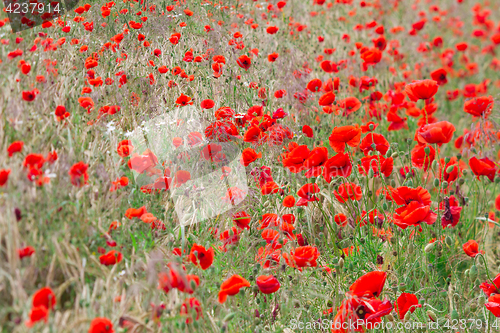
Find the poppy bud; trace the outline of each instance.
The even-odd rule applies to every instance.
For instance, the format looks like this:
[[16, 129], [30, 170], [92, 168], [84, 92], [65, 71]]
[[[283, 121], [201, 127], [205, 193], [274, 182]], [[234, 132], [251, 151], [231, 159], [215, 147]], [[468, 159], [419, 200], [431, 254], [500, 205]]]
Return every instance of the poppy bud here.
[[435, 241], [434, 243], [430, 243], [427, 245], [426, 246], [424, 249], [425, 252], [427, 253], [431, 252], [434, 249], [435, 245]]
[[411, 181], [410, 179], [407, 183], [408, 188], [409, 187], [412, 187], [413, 185], [412, 179]]
[[443, 181], [442, 184], [442, 188], [445, 189], [448, 187], [449, 183], [447, 181]]
[[475, 312], [477, 308], [477, 304], [475, 303], [471, 303], [470, 306], [470, 310], [474, 312]]
[[384, 202], [382, 206], [384, 211], [387, 211], [388, 210], [388, 206], [386, 202]]
[[235, 312], [231, 312], [233, 313], [230, 313], [227, 315], [226, 316], [223, 320], [224, 322], [228, 322], [232, 320], [234, 317], [236, 313]]
[[456, 309], [453, 309], [451, 313], [451, 319], [454, 320], [454, 321], [459, 319], [459, 315]]
[[478, 270], [476, 265], [472, 265], [472, 266], [469, 271], [469, 279], [470, 277], [471, 281], [473, 281], [477, 278], [478, 274]]
[[191, 280], [190, 283], [191, 290], [195, 291], [197, 287], [197, 285], [195, 281], [193, 280]]
[[406, 286], [405, 283], [401, 283], [399, 286], [399, 290], [402, 292], [404, 292], [406, 290]]
[[437, 164], [437, 160], [433, 160], [432, 163], [433, 164], [431, 164], [433, 169], [436, 168], [438, 163]]
[[450, 236], [447, 236], [445, 239], [446, 244], [451, 247], [452, 245], [452, 240]]
[[435, 313], [431, 310], [427, 310], [426, 312], [429, 318], [434, 322], [438, 321], [437, 320], [437, 317]]
[[468, 171], [467, 170], [463, 170], [463, 175], [466, 176], [468, 175]]
[[425, 154], [428, 155], [430, 154], [430, 147], [428, 146], [427, 145], [424, 149]]
[[370, 168], [368, 174], [368, 176], [369, 178], [373, 178], [374, 174], [374, 173], [373, 169]]
[[462, 157], [461, 153], [458, 153], [456, 156], [458, 161], [460, 161]]
[[480, 295], [478, 299], [478, 302], [480, 306], [483, 306], [486, 302], [485, 296], [484, 295]]
[[455, 169], [455, 165], [451, 165], [447, 167], [446, 172], [446, 173], [450, 173]]
[[369, 124], [369, 127], [370, 131], [373, 131], [374, 127], [374, 124]]
[[414, 251], [414, 247], [413, 243], [410, 243], [407, 250], [409, 254], [412, 254]]
[[412, 311], [408, 311], [405, 315], [404, 317], [404, 321], [407, 322], [410, 318], [412, 313], [410, 312]]
[[338, 264], [339, 268], [343, 268], [344, 264], [344, 259], [342, 258], [340, 258]]
[[462, 178], [460, 178], [459, 181], [459, 185], [463, 185], [465, 182], [466, 181]]
[[399, 153], [396, 151], [392, 153], [391, 156], [393, 158], [394, 158], [398, 157]]
[[439, 179], [437, 178], [435, 178], [433, 182], [434, 187], [439, 187]]
[[445, 160], [445, 164], [449, 163], [451, 159], [449, 158], [451, 157], [446, 157]]

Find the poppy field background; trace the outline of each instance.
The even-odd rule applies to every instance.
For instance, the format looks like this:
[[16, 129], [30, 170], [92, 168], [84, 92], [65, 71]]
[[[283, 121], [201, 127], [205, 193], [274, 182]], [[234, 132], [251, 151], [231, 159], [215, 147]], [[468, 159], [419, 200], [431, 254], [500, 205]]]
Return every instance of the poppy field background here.
[[[63, 16], [18, 33], [12, 33], [5, 10], [0, 21], [0, 326], [3, 332], [292, 332], [291, 320], [313, 323], [325, 319], [341, 325], [324, 331], [349, 332], [341, 323], [360, 319], [366, 323], [440, 323], [436, 331], [471, 332], [499, 331], [496, 316], [500, 317], [500, 136], [498, 99], [500, 88], [500, 14], [496, 1], [443, 0], [361, 1], [355, 0], [273, 1], [126, 1], [82, 3]], [[249, 192], [231, 186], [213, 201], [240, 202], [232, 210], [181, 228], [170, 191], [192, 181], [190, 171], [175, 169], [174, 162], [133, 146], [130, 135], [150, 120], [179, 108], [195, 108], [207, 125], [203, 132], [172, 139], [171, 146], [180, 159], [224, 164], [223, 143], [241, 150]], [[203, 196], [203, 188], [190, 188], [185, 197]], [[235, 171], [219, 165], [223, 179]], [[370, 331], [358, 324], [354, 331]]]

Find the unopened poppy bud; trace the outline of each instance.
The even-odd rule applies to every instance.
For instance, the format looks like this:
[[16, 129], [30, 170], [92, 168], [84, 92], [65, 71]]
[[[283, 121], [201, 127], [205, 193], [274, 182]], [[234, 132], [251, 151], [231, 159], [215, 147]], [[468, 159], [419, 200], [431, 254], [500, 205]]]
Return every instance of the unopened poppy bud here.
[[430, 319], [434, 322], [436, 322], [437, 321], [437, 317], [435, 313], [431, 310], [427, 310], [426, 313]]
[[374, 174], [374, 173], [373, 169], [370, 169], [368, 173], [369, 178], [373, 178]]
[[394, 158], [398, 157], [399, 153], [396, 151], [392, 153], [391, 156], [393, 158]]
[[369, 124], [369, 128], [371, 132], [374, 128], [374, 124]]
[[446, 157], [445, 160], [445, 164], [449, 163], [451, 159], [449, 158], [451, 157]]
[[468, 172], [466, 169], [462, 171], [463, 175], [466, 176], [467, 176]]
[[388, 206], [386, 202], [384, 202], [382, 206], [385, 212], [386, 211], [388, 210]]
[[406, 183], [408, 187], [412, 187], [413, 185], [413, 184], [412, 180], [410, 180]]
[[475, 281], [476, 277], [477, 279], [478, 274], [478, 270], [476, 265], [472, 265], [469, 271], [469, 277], [471, 281]]
[[414, 247], [413, 243], [410, 243], [407, 250], [409, 254], [412, 254], [414, 251]]
[[439, 183], [440, 183], [438, 178], [435, 178], [433, 182], [434, 187], [439, 187]]
[[484, 295], [480, 295], [478, 299], [478, 302], [480, 306], [482, 306], [486, 303], [486, 299]]
[[344, 259], [342, 258], [340, 258], [338, 264], [339, 267], [342, 268], [343, 268], [344, 264]]
[[425, 252], [427, 253], [431, 252], [434, 248], [435, 246], [435, 242], [427, 244], [425, 248], [424, 249]]
[[452, 240], [450, 236], [447, 236], [445, 239], [445, 241], [448, 246], [452, 246]]
[[462, 157], [461, 153], [458, 153], [456, 156], [458, 161], [460, 161]]
[[473, 302], [473, 303], [470, 304], [470, 310], [474, 312], [474, 310], [475, 312], [477, 308], [477, 304]]
[[443, 181], [442, 184], [442, 188], [445, 189], [448, 187], [449, 183], [447, 181]]
[[197, 287], [197, 285], [195, 281], [193, 280], [191, 280], [190, 283], [191, 290], [195, 291]]
[[406, 289], [406, 285], [403, 283], [402, 282], [399, 286], [399, 290], [402, 292], [404, 292]]
[[231, 312], [233, 313], [230, 313], [227, 315], [226, 316], [223, 320], [224, 322], [228, 322], [232, 320], [234, 317], [236, 313], [235, 312]]
[[434, 160], [432, 163], [432, 167], [433, 169], [437, 167], [438, 163], [437, 160]]
[[453, 320], [457, 320], [459, 319], [459, 315], [456, 309], [453, 309], [451, 313], [451, 319]]
[[455, 165], [451, 165], [447, 167], [446, 172], [446, 173], [450, 173], [454, 170], [456, 166]]
[[426, 155], [429, 155], [430, 153], [430, 146], [429, 148], [428, 146], [424, 148], [424, 151]]
[[406, 322], [410, 319], [411, 315], [411, 311], [409, 311], [405, 314], [404, 319], [405, 323]]

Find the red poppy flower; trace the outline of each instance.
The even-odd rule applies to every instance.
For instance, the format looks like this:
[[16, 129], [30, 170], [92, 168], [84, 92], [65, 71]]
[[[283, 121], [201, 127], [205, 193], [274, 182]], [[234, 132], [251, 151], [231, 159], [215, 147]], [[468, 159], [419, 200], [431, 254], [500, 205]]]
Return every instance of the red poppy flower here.
[[33, 307], [30, 313], [30, 316], [28, 321], [26, 321], [26, 326], [28, 327], [32, 327], [35, 323], [43, 320], [44, 322], [48, 322], [49, 310], [44, 306], [39, 306], [37, 307]]
[[350, 294], [357, 297], [379, 297], [384, 287], [385, 282], [387, 277], [387, 273], [380, 271], [373, 271], [368, 273], [367, 273], [359, 278], [350, 286], [349, 291]]
[[108, 319], [107, 318], [103, 318], [97, 317], [99, 318], [95, 318], [91, 321], [90, 326], [88, 333], [114, 333], [113, 326], [112, 322]]
[[262, 157], [262, 153], [256, 153], [254, 149], [250, 148], [247, 148], [243, 150], [241, 160], [241, 164], [245, 166], [247, 166], [251, 164], [253, 162]]
[[328, 159], [324, 165], [323, 173], [323, 177], [326, 181], [330, 183], [333, 177], [338, 177], [338, 176], [346, 178], [350, 176], [352, 171], [352, 164], [349, 157], [347, 153], [340, 153]]
[[416, 295], [409, 293], [402, 293], [398, 298], [395, 307], [400, 319], [403, 320], [407, 312], [413, 313], [416, 309], [423, 306], [418, 303], [418, 300], [416, 296]]
[[316, 92], [320, 90], [321, 90], [322, 85], [322, 81], [320, 79], [316, 78], [308, 82], [306, 88], [312, 92]]
[[49, 310], [53, 308], [56, 304], [56, 298], [54, 293], [50, 287], [44, 287], [40, 289], [33, 295], [32, 302], [32, 307], [34, 308], [42, 306]]
[[334, 151], [338, 153], [344, 153], [346, 144], [352, 147], [355, 147], [359, 145], [361, 137], [361, 130], [357, 124], [355, 126], [351, 126], [335, 127], [332, 132], [329, 138], [329, 142]]
[[250, 287], [250, 283], [245, 279], [242, 277], [238, 275], [234, 275], [222, 283], [218, 296], [219, 302], [223, 303], [227, 300], [227, 296], [231, 296], [235, 295], [239, 292], [241, 288]]
[[348, 199], [350, 200], [354, 200], [358, 201], [361, 200], [362, 196], [362, 191], [361, 187], [353, 183], [344, 183], [339, 186], [338, 191], [334, 191], [333, 195], [334, 194], [337, 200], [341, 203], [346, 203]]
[[191, 97], [189, 97], [181, 93], [181, 94], [176, 100], [176, 105], [178, 106], [182, 106], [191, 105], [194, 103], [191, 101]]
[[246, 55], [241, 55], [237, 60], [237, 64], [242, 68], [246, 70], [247, 70], [250, 68], [251, 64], [251, 59]]
[[297, 193], [298, 196], [302, 199], [298, 201], [316, 201], [320, 200], [315, 196], [315, 194], [320, 192], [320, 190], [317, 184], [313, 183], [309, 183], [302, 186]]
[[271, 27], [267, 27], [266, 32], [269, 34], [274, 34], [278, 32], [279, 28], [275, 26], [269, 26]]
[[336, 98], [336, 95], [331, 91], [329, 91], [322, 95], [319, 100], [319, 105], [322, 106], [328, 106], [332, 105]]
[[[295, 196], [289, 195], [283, 199], [283, 206], [286, 207], [290, 208], [295, 206], [295, 203], [296, 201], [294, 197]], [[499, 197], [500, 199], [500, 194]]]
[[338, 101], [336, 107], [336, 109], [342, 111], [342, 115], [345, 117], [355, 112], [360, 109], [362, 105], [360, 101], [355, 97], [348, 97], [346, 98]]
[[69, 173], [71, 182], [74, 186], [81, 187], [88, 183], [88, 176], [87, 171], [88, 169], [88, 165], [80, 161], [76, 163], [72, 166], [68, 172]]
[[500, 294], [495, 294], [491, 296], [490, 296], [487, 303], [485, 303], [485, 307], [496, 317], [500, 317]]
[[439, 87], [436, 81], [428, 79], [428, 80], [413, 81], [412, 83], [405, 86], [405, 91], [411, 101], [416, 102], [420, 99], [426, 100], [432, 98], [437, 92]]
[[20, 259], [22, 259], [25, 257], [29, 257], [35, 253], [35, 249], [31, 246], [29, 246], [19, 249], [18, 250], [18, 254]]
[[386, 138], [381, 134], [374, 133], [370, 133], [365, 136], [361, 142], [359, 147], [363, 152], [367, 156], [369, 152], [374, 150], [378, 151], [381, 155], [385, 155], [389, 149], [390, 145]]
[[483, 251], [479, 251], [478, 244], [475, 240], [470, 240], [463, 244], [463, 249], [465, 253], [466, 254], [471, 257], [473, 258], [479, 254], [479, 253], [483, 254], [486, 253], [482, 250]]
[[347, 218], [344, 214], [340, 213], [334, 216], [334, 220], [339, 226], [344, 227], [347, 225]]
[[496, 164], [491, 160], [487, 157], [481, 158], [483, 159], [479, 159], [475, 156], [469, 160], [469, 165], [474, 174], [475, 174], [478, 180], [480, 176], [485, 176], [492, 182], [493, 182], [495, 177], [496, 171]]
[[268, 276], [264, 275], [260, 275], [262, 276], [257, 277], [256, 282], [257, 286], [262, 293], [265, 294], [271, 294], [277, 292], [281, 286], [277, 278], [271, 275]]
[[22, 97], [24, 101], [30, 102], [34, 100], [39, 93], [39, 90], [35, 88], [31, 91], [23, 91], [22, 93]]
[[251, 222], [251, 218], [249, 214], [248, 213], [244, 211], [240, 211], [240, 212], [233, 214], [232, 217], [233, 221], [236, 225], [238, 227], [241, 229], [250, 229], [249, 224]]
[[214, 259], [214, 251], [212, 247], [211, 247], [207, 250], [202, 246], [195, 243], [192, 245], [191, 250], [189, 257], [192, 263], [197, 266], [201, 267], [203, 271], [204, 270], [208, 269], [212, 264]]
[[443, 67], [432, 72], [431, 73], [431, 78], [438, 83], [439, 86], [445, 85], [448, 82], [447, 77], [447, 72]]
[[481, 97], [477, 97], [467, 101], [464, 104], [464, 111], [476, 117], [480, 117], [484, 116], [485, 119], [487, 119], [491, 113], [492, 109], [493, 109], [494, 103], [492, 96], [483, 96]]
[[190, 172], [184, 170], [180, 170], [176, 172], [174, 179], [174, 185], [175, 187], [179, 187], [191, 179], [191, 175]]
[[441, 222], [443, 229], [447, 227], [455, 227], [458, 223], [460, 219], [460, 215], [461, 213], [462, 207], [460, 207], [457, 199], [453, 195], [449, 197], [445, 197], [441, 203], [440, 203], [439, 207], [442, 211], [441, 218]]
[[292, 173], [296, 173], [300, 172], [305, 169], [304, 162], [309, 157], [310, 153], [309, 149], [306, 145], [298, 146], [288, 153], [283, 159], [283, 166], [289, 169]]
[[300, 268], [307, 267], [316, 267], [317, 263], [316, 261], [320, 254], [317, 248], [313, 246], [302, 246], [295, 249], [295, 251], [291, 251], [289, 257], [286, 253], [283, 256], [288, 265], [294, 267]]
[[14, 141], [7, 149], [7, 151], [10, 158], [11, 156], [12, 158], [13, 154], [17, 153], [21, 151], [24, 145], [24, 142], [22, 141]]
[[201, 108], [206, 109], [208, 109], [213, 108], [215, 104], [213, 100], [209, 99], [207, 99], [203, 100], [200, 104]]
[[374, 173], [374, 177], [378, 177], [381, 172], [385, 177], [389, 177], [393, 170], [394, 163], [393, 162], [393, 157], [385, 158], [379, 155], [377, 156], [366, 156], [361, 159], [361, 164], [359, 168], [360, 173], [364, 175], [368, 175], [370, 168]]
[[418, 142], [422, 144], [436, 144], [440, 146], [445, 143], [450, 142], [452, 138], [455, 131], [455, 126], [447, 121], [440, 121], [442, 122], [431, 123], [423, 126], [418, 129], [415, 136]]
[[[432, 146], [426, 145], [425, 146], [421, 145], [417, 145], [411, 150], [411, 155], [412, 165], [417, 168], [424, 168], [425, 172], [435, 158], [435, 154], [436, 154], [435, 150]], [[428, 149], [429, 153], [426, 152]]]
[[0, 187], [5, 185], [7, 183], [9, 176], [9, 175], [11, 171], [10, 169], [0, 169]]
[[123, 257], [123, 255], [119, 252], [115, 250], [112, 250], [107, 253], [99, 257], [100, 263], [107, 266], [112, 265], [114, 265], [122, 261]]
[[403, 206], [395, 210], [394, 219], [394, 223], [404, 229], [412, 225], [419, 225], [423, 222], [429, 224], [433, 224], [438, 216], [430, 209], [431, 197], [428, 191], [420, 186], [414, 189], [404, 186], [402, 186], [392, 190], [392, 200], [394, 200], [397, 205], [403, 205]]
[[306, 125], [304, 125], [302, 129], [303, 134], [307, 137], [310, 138], [312, 138], [314, 135], [313, 131], [310, 126]]
[[304, 161], [303, 165], [304, 169], [308, 170], [305, 175], [308, 178], [321, 176], [323, 165], [327, 162], [328, 158], [328, 151], [326, 147], [315, 147], [309, 154], [308, 158]]

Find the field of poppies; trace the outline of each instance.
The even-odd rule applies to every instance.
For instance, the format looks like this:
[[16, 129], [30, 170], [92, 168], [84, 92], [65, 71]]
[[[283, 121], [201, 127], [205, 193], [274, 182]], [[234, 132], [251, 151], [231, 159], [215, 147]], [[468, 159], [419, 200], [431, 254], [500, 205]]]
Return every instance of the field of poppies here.
[[500, 101], [500, 13], [497, 0], [272, 0], [172, 1], [132, 0], [96, 2], [70, 4], [54, 18], [50, 13], [58, 2], [43, 3], [31, 16], [12, 12], [12, 7], [4, 6], [0, 23], [0, 332], [101, 332], [500, 332]]

